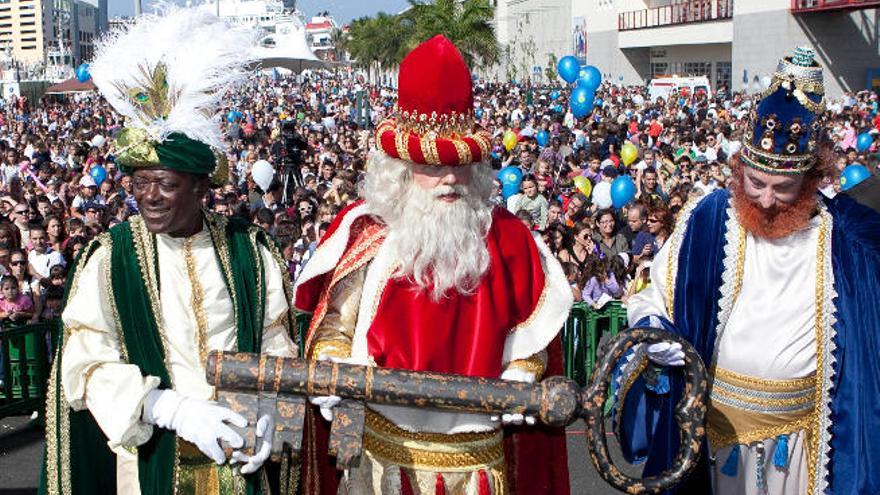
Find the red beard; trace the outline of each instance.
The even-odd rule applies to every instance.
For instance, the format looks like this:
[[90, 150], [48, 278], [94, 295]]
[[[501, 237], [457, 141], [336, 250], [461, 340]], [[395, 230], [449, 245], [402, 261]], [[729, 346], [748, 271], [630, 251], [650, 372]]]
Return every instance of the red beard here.
[[797, 199], [791, 204], [778, 204], [768, 209], [764, 208], [747, 198], [742, 183], [742, 171], [732, 182], [732, 188], [733, 204], [740, 224], [749, 232], [758, 237], [772, 240], [780, 239], [807, 228], [817, 209], [817, 184], [815, 180], [808, 179], [803, 182], [801, 192]]

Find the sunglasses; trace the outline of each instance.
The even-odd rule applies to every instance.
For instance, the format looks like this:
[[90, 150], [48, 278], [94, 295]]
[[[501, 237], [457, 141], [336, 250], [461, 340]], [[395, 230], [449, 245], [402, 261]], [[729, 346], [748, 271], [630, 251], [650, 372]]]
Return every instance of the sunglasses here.
[[10, 265], [15, 266], [25, 265], [27, 261], [23, 260], [15, 260], [10, 262]]
[[657, 223], [660, 221], [655, 218], [648, 218], [647, 221], [649, 223]]

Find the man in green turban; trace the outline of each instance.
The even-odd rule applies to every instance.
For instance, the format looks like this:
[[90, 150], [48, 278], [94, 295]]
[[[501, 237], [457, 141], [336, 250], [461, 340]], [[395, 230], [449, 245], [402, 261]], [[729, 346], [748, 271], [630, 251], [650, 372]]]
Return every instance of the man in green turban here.
[[[48, 389], [46, 458], [42, 488], [47, 493], [82, 494], [259, 493], [268, 482], [261, 467], [270, 455], [274, 426], [270, 414], [258, 419], [256, 452], [234, 451], [229, 458], [221, 447], [221, 441], [238, 450], [244, 440], [231, 426], [248, 427], [244, 417], [212, 401], [214, 390], [205, 379], [206, 355], [213, 350], [257, 352], [290, 357], [296, 355], [291, 333], [290, 282], [278, 249], [265, 231], [245, 221], [204, 212], [202, 202], [218, 166], [212, 139], [221, 133], [204, 105], [205, 79], [189, 72], [194, 63], [185, 59], [193, 44], [210, 39], [218, 53], [235, 53], [223, 50], [227, 29], [202, 13], [175, 8], [165, 17], [146, 16], [133, 28], [102, 47], [92, 68], [96, 85], [120, 113], [127, 117], [127, 126], [116, 138], [117, 161], [132, 178], [132, 189], [141, 213], [103, 233], [82, 251], [70, 275], [62, 317], [63, 327]], [[127, 45], [166, 47], [168, 51], [152, 54], [140, 50], [143, 60], [114, 59], [113, 52], [133, 53]], [[142, 37], [155, 32], [179, 34], [181, 53]], [[207, 73], [228, 75], [229, 71], [214, 70]], [[204, 71], [212, 63], [202, 60]]]

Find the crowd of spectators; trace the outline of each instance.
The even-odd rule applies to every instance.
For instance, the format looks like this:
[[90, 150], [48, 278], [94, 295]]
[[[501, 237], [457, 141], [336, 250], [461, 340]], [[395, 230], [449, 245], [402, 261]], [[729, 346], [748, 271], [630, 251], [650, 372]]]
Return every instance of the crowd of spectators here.
[[[687, 201], [728, 186], [731, 179], [730, 159], [738, 152], [754, 97], [743, 93], [681, 94], [651, 102], [644, 87], [622, 87], [605, 83], [598, 89], [594, 114], [576, 121], [566, 110], [567, 92], [561, 88], [475, 80], [476, 119], [495, 137], [491, 157], [493, 167], [517, 166], [525, 174], [518, 194], [505, 198], [498, 187], [497, 205], [508, 208], [545, 241], [561, 262], [577, 298], [597, 307], [610, 299], [624, 299], [647, 286], [651, 259], [671, 235], [677, 213]], [[358, 199], [358, 187], [369, 153], [376, 148], [374, 126], [394, 109], [394, 89], [369, 84], [358, 74], [339, 71], [282, 76], [277, 73], [256, 75], [245, 88], [232, 96], [222, 116], [229, 147], [224, 161], [229, 171], [205, 199], [205, 209], [221, 214], [242, 216], [269, 231], [279, 242], [292, 277], [296, 278], [338, 210]], [[129, 177], [121, 173], [114, 161], [113, 136], [122, 123], [102, 98], [88, 93], [59, 99], [44, 98], [30, 103], [25, 97], [4, 102], [0, 114], [0, 324], [18, 324], [54, 318], [58, 312], [67, 270], [89, 240], [137, 211]], [[877, 174], [878, 161], [872, 151], [857, 153], [856, 136], [863, 132], [880, 135], [877, 93], [864, 92], [831, 101], [823, 125], [823, 136], [833, 147], [837, 170], [858, 161]], [[596, 199], [620, 173], [631, 175], [637, 187], [636, 200], [624, 208], [601, 208]], [[268, 161], [277, 172], [264, 191], [251, 174], [255, 162]], [[639, 148], [639, 159], [627, 166], [620, 161], [620, 149], [627, 140]], [[501, 138], [508, 130], [520, 137], [513, 149], [506, 149]], [[822, 192], [832, 196], [838, 188], [836, 177], [828, 177]], [[589, 196], [576, 186], [577, 175], [590, 180]], [[106, 177], [97, 184], [91, 171], [98, 165], [106, 170]], [[536, 138], [539, 131], [548, 131], [550, 140], [542, 148]]]

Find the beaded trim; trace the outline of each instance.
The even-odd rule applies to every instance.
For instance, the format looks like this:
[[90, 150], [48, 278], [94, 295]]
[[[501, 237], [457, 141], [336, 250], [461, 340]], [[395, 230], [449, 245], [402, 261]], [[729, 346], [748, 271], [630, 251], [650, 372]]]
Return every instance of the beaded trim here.
[[672, 234], [667, 242], [669, 245], [669, 251], [667, 261], [666, 286], [666, 292], [665, 296], [666, 304], [666, 312], [670, 322], [674, 322], [674, 301], [675, 287], [677, 276], [678, 260], [681, 244], [687, 231], [690, 218], [695, 208], [703, 198], [696, 198], [688, 201], [680, 211], [678, 220]]
[[461, 113], [453, 111], [448, 114], [439, 114], [435, 111], [430, 114], [420, 113], [416, 111], [402, 111], [395, 105], [394, 111], [397, 116], [397, 127], [399, 131], [408, 132], [413, 132], [420, 135], [429, 135], [440, 138], [452, 138], [470, 133], [475, 121], [473, 112]]

